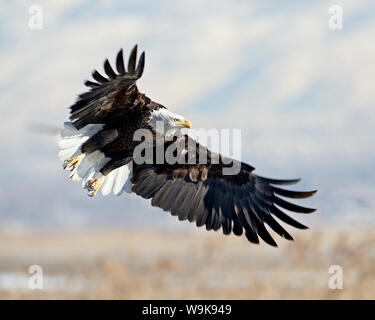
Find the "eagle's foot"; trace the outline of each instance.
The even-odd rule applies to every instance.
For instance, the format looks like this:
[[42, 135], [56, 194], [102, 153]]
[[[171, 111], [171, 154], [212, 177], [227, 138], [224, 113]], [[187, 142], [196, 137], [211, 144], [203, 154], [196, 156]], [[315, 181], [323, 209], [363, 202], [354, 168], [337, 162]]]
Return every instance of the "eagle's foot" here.
[[104, 176], [101, 176], [101, 177], [88, 180], [86, 187], [88, 191], [88, 196], [92, 197], [95, 196], [98, 191], [101, 187], [104, 181]]
[[63, 162], [63, 168], [64, 170], [68, 169], [71, 171], [72, 171], [77, 168], [80, 164], [84, 156], [82, 153], [81, 155], [75, 156], [77, 157], [72, 157], [68, 159]]

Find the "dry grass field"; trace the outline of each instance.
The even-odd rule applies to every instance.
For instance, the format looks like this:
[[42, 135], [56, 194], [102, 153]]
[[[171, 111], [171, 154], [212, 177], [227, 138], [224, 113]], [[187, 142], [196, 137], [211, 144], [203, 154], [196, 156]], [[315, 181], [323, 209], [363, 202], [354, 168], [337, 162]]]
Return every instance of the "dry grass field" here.
[[[0, 299], [165, 299], [375, 299], [375, 235], [371, 229], [340, 229], [335, 230], [294, 232], [296, 242], [279, 239], [280, 247], [276, 249], [263, 244], [257, 246], [251, 245], [244, 239], [201, 230], [181, 233], [120, 230], [46, 234], [2, 233], [0, 237]], [[27, 288], [29, 266], [35, 264], [42, 266], [44, 274], [43, 290], [31, 290]], [[343, 269], [344, 288], [340, 290], [333, 290], [328, 287], [328, 268], [332, 265], [340, 265]]]

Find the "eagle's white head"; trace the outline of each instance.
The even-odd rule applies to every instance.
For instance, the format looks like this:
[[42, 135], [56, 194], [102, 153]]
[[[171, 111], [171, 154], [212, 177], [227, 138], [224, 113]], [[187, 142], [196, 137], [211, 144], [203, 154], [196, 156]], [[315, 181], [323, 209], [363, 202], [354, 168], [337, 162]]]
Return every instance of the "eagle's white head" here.
[[160, 108], [156, 110], [153, 110], [150, 117], [149, 124], [157, 133], [165, 135], [169, 134], [173, 134], [177, 130], [183, 128], [192, 128], [191, 122], [183, 117], [182, 115], [176, 114], [172, 112], [165, 108]]

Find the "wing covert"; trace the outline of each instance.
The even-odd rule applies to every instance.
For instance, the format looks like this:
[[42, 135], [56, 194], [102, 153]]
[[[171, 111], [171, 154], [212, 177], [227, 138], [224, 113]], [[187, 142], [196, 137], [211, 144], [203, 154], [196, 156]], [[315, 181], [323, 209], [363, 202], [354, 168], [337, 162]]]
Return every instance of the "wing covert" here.
[[[271, 179], [259, 176], [253, 173], [254, 168], [241, 162], [241, 168], [237, 175], [223, 175], [222, 170], [225, 165], [219, 157], [219, 163], [211, 164], [209, 160], [207, 165], [193, 165], [181, 164], [169, 165], [165, 164], [161, 165], [153, 164], [141, 165], [136, 168], [133, 180], [133, 187], [132, 191], [146, 199], [152, 199], [152, 205], [159, 207], [182, 220], [187, 220], [191, 222], [195, 222], [198, 227], [205, 225], [207, 230], [217, 230], [221, 228], [224, 234], [228, 234], [232, 232], [237, 235], [245, 234], [246, 238], [253, 243], [259, 243], [259, 237], [272, 246], [277, 245], [266, 226], [285, 239], [293, 240], [292, 237], [274, 217], [287, 224], [300, 229], [308, 228], [287, 215], [283, 209], [296, 213], [310, 213], [316, 210], [296, 205], [277, 196], [289, 198], [307, 198], [313, 196], [316, 191], [293, 191], [280, 188], [281, 185], [290, 185], [298, 183], [300, 179], [286, 180]], [[211, 153], [207, 150], [209, 157]]]
[[144, 51], [140, 57], [136, 68], [137, 54], [137, 44], [131, 52], [128, 64], [128, 70], [126, 71], [124, 62], [122, 48], [118, 53], [116, 59], [116, 73], [107, 58], [104, 63], [104, 69], [106, 76], [102, 75], [96, 69], [91, 73], [94, 81], [86, 80], [85, 85], [91, 89], [79, 95], [77, 101], [70, 107], [71, 111], [70, 119], [76, 129], [80, 129], [91, 123], [103, 123], [109, 115], [119, 111], [122, 108], [126, 108], [132, 105], [139, 98], [140, 94], [135, 84], [137, 80], [141, 77], [144, 69], [145, 56]]

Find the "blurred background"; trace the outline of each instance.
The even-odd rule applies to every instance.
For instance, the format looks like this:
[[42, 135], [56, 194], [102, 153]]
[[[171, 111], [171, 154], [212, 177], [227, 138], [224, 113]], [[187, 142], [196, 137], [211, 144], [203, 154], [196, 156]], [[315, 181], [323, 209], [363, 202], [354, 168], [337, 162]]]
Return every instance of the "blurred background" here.
[[[0, 138], [2, 149], [0, 156], [0, 298], [149, 298], [158, 299], [201, 298], [238, 299], [259, 298], [375, 298], [375, 239], [372, 231], [375, 223], [375, 147], [375, 92], [373, 85], [375, 70], [375, 4], [372, 0], [350, 1], [161, 1], [33, 1], [1, 2], [0, 22], [1, 96]], [[57, 157], [58, 148], [51, 135], [35, 133], [37, 127], [51, 132], [68, 119], [68, 108], [85, 89], [83, 82], [95, 67], [101, 72], [104, 59], [112, 61], [121, 47], [127, 54], [136, 43], [146, 54], [145, 72], [138, 84], [139, 89], [153, 99], [191, 120], [195, 128], [238, 128], [242, 130], [242, 159], [255, 167], [260, 175], [276, 178], [302, 178], [299, 189], [319, 189], [319, 194], [303, 204], [318, 208], [317, 214], [292, 216], [312, 228], [308, 232], [288, 229], [297, 240], [293, 243], [278, 238], [280, 249], [251, 245], [244, 239], [206, 231], [186, 222], [182, 222], [133, 195], [88, 198], [79, 184], [69, 181]], [[28, 267], [36, 264], [44, 268], [44, 290], [28, 289]], [[344, 270], [344, 289], [330, 290], [328, 267], [339, 264]], [[332, 30], [329, 25], [331, 5], [339, 5], [343, 11], [343, 28]], [[42, 11], [42, 29], [34, 28], [35, 6]]]

